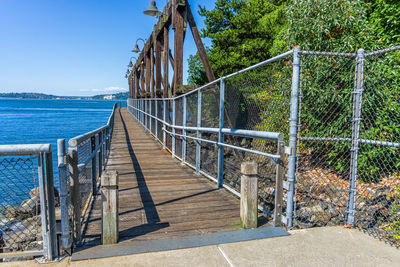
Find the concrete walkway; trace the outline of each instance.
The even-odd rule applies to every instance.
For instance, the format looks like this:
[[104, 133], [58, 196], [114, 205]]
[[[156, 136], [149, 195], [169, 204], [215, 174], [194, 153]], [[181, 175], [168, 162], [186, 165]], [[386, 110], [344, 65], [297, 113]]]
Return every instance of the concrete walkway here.
[[[168, 251], [149, 253], [82, 261], [72, 261], [66, 259], [59, 263], [44, 265], [49, 267], [74, 266], [200, 266], [364, 266], [400, 266], [400, 250], [390, 246], [357, 230], [338, 227], [326, 227], [292, 231], [290, 236], [272, 238], [242, 242]], [[1, 263], [0, 267], [7, 266], [13, 267], [42, 266], [33, 261], [23, 262]]]

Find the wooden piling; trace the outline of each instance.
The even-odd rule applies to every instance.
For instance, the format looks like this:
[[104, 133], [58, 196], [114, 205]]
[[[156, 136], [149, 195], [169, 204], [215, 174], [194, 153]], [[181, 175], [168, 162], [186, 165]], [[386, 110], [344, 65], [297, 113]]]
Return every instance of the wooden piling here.
[[241, 189], [240, 208], [240, 212], [241, 220], [243, 228], [257, 228], [258, 212], [258, 188], [257, 167], [257, 163], [253, 162], [243, 162], [241, 165], [241, 174], [242, 172], [241, 181]]
[[101, 189], [102, 219], [102, 245], [113, 244], [118, 243], [119, 234], [118, 219], [118, 171], [109, 171], [102, 174], [101, 179]]

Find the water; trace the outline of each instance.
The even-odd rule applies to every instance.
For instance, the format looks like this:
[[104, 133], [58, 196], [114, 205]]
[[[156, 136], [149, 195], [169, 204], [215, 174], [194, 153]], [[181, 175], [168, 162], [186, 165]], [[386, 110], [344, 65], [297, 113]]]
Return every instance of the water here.
[[[11, 144], [44, 144], [50, 143], [52, 147], [53, 157], [53, 165], [55, 180], [55, 184], [58, 188], [57, 149], [57, 139], [61, 138], [66, 139], [66, 145], [69, 139], [76, 136], [87, 132], [93, 130], [106, 124], [115, 102], [119, 102], [120, 106], [126, 106], [126, 101], [80, 100], [38, 100], [16, 99], [0, 99], [0, 145]], [[35, 181], [30, 182], [25, 181], [25, 189], [23, 194], [16, 198], [25, 198], [30, 189], [34, 187]], [[8, 194], [6, 190], [8, 184], [14, 184], [14, 181], [5, 181], [2, 178], [0, 182], [2, 189], [2, 194]], [[0, 196], [3, 201], [7, 199], [10, 200], [7, 195]], [[4, 170], [4, 166], [0, 166], [0, 171], [2, 167], [4, 172], [9, 172], [9, 170]], [[16, 187], [13, 191], [18, 191]]]

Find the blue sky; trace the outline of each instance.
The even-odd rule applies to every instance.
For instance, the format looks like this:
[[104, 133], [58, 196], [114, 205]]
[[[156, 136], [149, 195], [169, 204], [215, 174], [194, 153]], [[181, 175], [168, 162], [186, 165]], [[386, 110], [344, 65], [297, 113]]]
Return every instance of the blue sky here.
[[[124, 77], [130, 57], [136, 55], [131, 52], [137, 38], [148, 39], [157, 19], [146, 15], [142, 12], [147, 8], [150, 0], [0, 0], [0, 92], [39, 92], [58, 95], [92, 95], [122, 91], [128, 87], [127, 81]], [[210, 9], [215, 5], [213, 0], [189, 0], [199, 29], [204, 27], [203, 20], [197, 13], [199, 4], [203, 5]], [[194, 54], [197, 50], [189, 29], [184, 45], [185, 71], [187, 67], [187, 59], [190, 54]], [[156, 0], [158, 8], [162, 9], [166, 2], [165, 0]], [[209, 40], [204, 40], [206, 45], [210, 44]], [[138, 46], [142, 47], [144, 43], [140, 42]]]

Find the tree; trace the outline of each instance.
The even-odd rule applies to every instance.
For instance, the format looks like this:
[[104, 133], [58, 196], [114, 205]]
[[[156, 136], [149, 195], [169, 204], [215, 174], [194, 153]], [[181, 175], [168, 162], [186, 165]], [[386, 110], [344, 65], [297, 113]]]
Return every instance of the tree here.
[[284, 11], [285, 6], [284, 1], [250, 0], [246, 1], [238, 0], [217, 0], [214, 9], [210, 10], [200, 7], [200, 15], [205, 17], [205, 22], [206, 28], [202, 30], [202, 37], [209, 37], [212, 41], [212, 45], [209, 51], [209, 58], [216, 77], [220, 77], [264, 60], [270, 57], [270, 49], [272, 46], [275, 35], [280, 32], [286, 21]]

